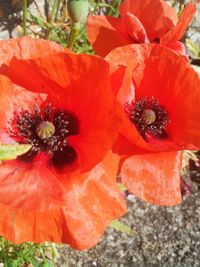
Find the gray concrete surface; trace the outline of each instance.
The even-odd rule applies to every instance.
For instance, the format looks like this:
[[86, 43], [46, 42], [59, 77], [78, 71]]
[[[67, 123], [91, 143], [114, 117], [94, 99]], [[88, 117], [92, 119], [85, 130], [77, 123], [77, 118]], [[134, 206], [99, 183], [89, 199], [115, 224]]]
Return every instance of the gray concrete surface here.
[[193, 184], [193, 194], [186, 198], [181, 205], [174, 207], [159, 207], [144, 202], [131, 195], [128, 197], [129, 210], [128, 214], [120, 220], [129, 226], [135, 231], [132, 236], [122, 233], [110, 228], [108, 229], [97, 246], [85, 252], [78, 252], [66, 246], [60, 250], [60, 258], [57, 266], [64, 267], [71, 267], [75, 266], [86, 267], [149, 267], [200, 267], [200, 193], [197, 188], [196, 184]]

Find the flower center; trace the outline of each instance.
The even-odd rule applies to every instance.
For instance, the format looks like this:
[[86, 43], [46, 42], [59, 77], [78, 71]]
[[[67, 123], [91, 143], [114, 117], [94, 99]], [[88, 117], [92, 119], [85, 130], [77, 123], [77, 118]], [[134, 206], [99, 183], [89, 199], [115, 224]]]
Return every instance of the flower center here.
[[143, 111], [142, 115], [142, 119], [144, 123], [148, 124], [152, 124], [156, 119], [156, 115], [154, 111], [150, 109], [147, 109]]
[[140, 133], [144, 140], [147, 140], [148, 135], [152, 136], [155, 139], [162, 139], [167, 137], [167, 134], [165, 130], [168, 123], [170, 122], [167, 111], [166, 112], [165, 108], [160, 105], [158, 100], [153, 97], [152, 98], [148, 97], [145, 97], [145, 98], [137, 100], [133, 105], [129, 105], [126, 109], [127, 114], [131, 122], [135, 124], [137, 131]]
[[[14, 137], [17, 142], [31, 144], [32, 149], [18, 159], [28, 162], [32, 161], [37, 154], [41, 152], [44, 152], [48, 154], [50, 160], [60, 166], [63, 164], [71, 163], [75, 160], [76, 156], [76, 152], [70, 145], [68, 139], [69, 136], [79, 134], [79, 122], [75, 115], [72, 113], [63, 109], [58, 109], [54, 108], [51, 104], [46, 104], [46, 106], [40, 109], [37, 105], [33, 111], [23, 110], [19, 112], [15, 112], [14, 118], [11, 122], [11, 129], [9, 132], [10, 136]], [[66, 157], [70, 157], [70, 159], [66, 159]]]
[[52, 137], [55, 132], [55, 127], [52, 122], [46, 121], [44, 121], [39, 124], [38, 125], [36, 128], [36, 132], [39, 138], [43, 140]]

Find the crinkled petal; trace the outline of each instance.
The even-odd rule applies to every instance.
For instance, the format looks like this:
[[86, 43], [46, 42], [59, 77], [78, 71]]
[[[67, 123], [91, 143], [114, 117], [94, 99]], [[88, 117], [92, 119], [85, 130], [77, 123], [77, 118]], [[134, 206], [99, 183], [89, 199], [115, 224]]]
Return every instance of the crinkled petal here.
[[129, 190], [135, 195], [143, 200], [150, 202], [154, 204], [159, 205], [171, 206], [179, 204], [181, 201], [180, 178], [180, 172], [182, 160], [182, 152], [163, 152], [161, 153], [149, 153], [141, 155], [135, 155], [130, 157], [125, 160], [121, 168], [121, 177], [122, 181], [127, 188]]
[[197, 9], [196, 6], [195, 2], [192, 0], [190, 0], [190, 1], [185, 7], [182, 13], [176, 26], [174, 27], [168, 32], [163, 36], [161, 37], [160, 42], [161, 45], [166, 45], [169, 43], [173, 43], [178, 41], [182, 38], [194, 15]]
[[34, 60], [21, 60], [13, 59], [8, 67], [4, 66], [2, 70], [12, 81], [28, 90], [39, 92], [47, 93], [48, 97], [47, 101], [51, 103], [55, 106], [72, 112], [76, 116], [80, 123], [80, 129], [79, 134], [69, 137], [69, 145], [73, 146], [77, 152], [79, 161], [82, 169], [87, 170], [98, 163], [102, 159], [117, 137], [118, 131], [121, 125], [121, 111], [114, 96], [110, 83], [110, 75], [109, 64], [104, 60], [98, 57], [89, 55], [79, 55], [60, 53], [56, 54]]
[[[1, 76], [0, 79], [1, 90], [0, 95], [0, 107], [1, 112], [0, 127], [1, 131], [0, 136], [0, 141], [4, 143], [12, 142], [12, 139], [8, 136], [6, 128], [9, 127], [9, 123], [13, 116], [13, 112], [17, 109], [22, 107], [25, 109], [30, 108], [30, 105], [36, 104], [39, 106], [45, 96], [41, 94], [34, 94], [23, 89], [18, 86], [12, 84]], [[73, 53], [69, 50], [64, 48], [53, 42], [41, 39], [34, 39], [28, 36], [24, 36], [16, 39], [2, 40], [0, 42], [0, 52], [1, 56], [0, 61], [0, 65], [9, 63], [13, 57], [20, 59], [31, 59], [40, 57], [45, 56], [54, 52], [62, 51], [66, 53]]]
[[14, 112], [19, 111], [23, 108], [25, 110], [32, 110], [34, 105], [36, 104], [39, 106], [45, 100], [46, 96], [45, 94], [34, 93], [26, 90], [23, 88], [12, 83], [11, 82], [8, 78], [2, 75], [0, 75], [0, 88], [1, 86], [0, 95], [0, 142], [6, 144], [10, 143], [15, 142], [15, 138], [14, 140], [9, 134], [9, 131], [12, 127], [12, 122], [14, 118]]
[[[147, 143], [140, 135], [133, 124], [128, 119], [124, 121], [124, 127], [122, 132], [131, 142], [137, 146], [147, 150], [154, 151], [185, 149], [185, 148], [190, 149], [198, 148], [200, 145], [200, 125], [198, 122], [200, 114], [200, 94], [199, 96], [200, 81], [198, 76], [193, 69], [189, 66], [185, 60], [169, 50], [157, 45], [129, 45], [122, 48], [118, 48], [111, 52], [107, 57], [110, 62], [120, 65], [120, 56], [121, 58], [121, 65], [128, 66], [132, 64], [132, 58], [138, 62], [137, 67], [133, 69], [133, 82], [135, 86], [135, 94], [136, 100], [147, 96], [151, 97], [153, 96], [159, 100], [161, 106], [165, 107], [169, 114], [169, 118], [171, 122], [167, 125], [166, 131], [168, 135], [168, 138], [163, 140]], [[120, 98], [125, 100], [120, 104], [124, 107], [124, 103], [129, 102], [130, 98], [134, 99], [134, 95], [132, 94], [127, 95], [127, 87], [122, 85], [118, 92], [122, 97]]]
[[0, 41], [0, 52], [1, 56], [0, 61], [0, 65], [9, 63], [12, 58], [15, 57], [19, 59], [27, 59], [40, 57], [45, 56], [52, 53], [56, 51], [65, 51], [69, 53], [70, 52], [71, 54], [70, 50], [65, 49], [57, 44], [53, 42], [41, 39], [34, 39], [30, 37], [26, 36], [15, 39], [3, 40]]
[[66, 189], [66, 194], [65, 205], [61, 208], [55, 208], [51, 210], [39, 212], [40, 211], [29, 212], [12, 209], [2, 204], [0, 206], [1, 215], [0, 222], [0, 234], [4, 236], [8, 239], [16, 243], [20, 243], [29, 241], [36, 242], [51, 241], [59, 243], [67, 243], [77, 249], [86, 249], [95, 245], [111, 221], [123, 215], [126, 211], [126, 205], [123, 198], [116, 185], [116, 176], [118, 164], [118, 158], [109, 153], [105, 158], [103, 162], [98, 165], [88, 173], [81, 174], [77, 172], [66, 177], [63, 176], [62, 181]]
[[[131, 103], [135, 98], [135, 88], [132, 80], [133, 70], [137, 68], [137, 71], [139, 67], [140, 66], [143, 70], [144, 68], [144, 61], [149, 55], [150, 57], [151, 49], [152, 49], [150, 45], [145, 44], [139, 45], [135, 44], [133, 45], [129, 45], [117, 48], [111, 51], [105, 58], [109, 63], [119, 68], [125, 67], [125, 70], [122, 82], [121, 83], [119, 88], [115, 89], [115, 93], [117, 93], [117, 98], [124, 110], [124, 105], [126, 102]], [[142, 72], [142, 71], [138, 71], [138, 73], [141, 80]]]
[[145, 58], [149, 57], [151, 53], [153, 45], [143, 44], [131, 44], [133, 45], [128, 45], [121, 47], [115, 48], [104, 58], [112, 64], [114, 64], [117, 66], [124, 65], [122, 66], [132, 65], [134, 69], [134, 67], [138, 64], [142, 64]]
[[37, 210], [38, 211], [47, 211], [59, 206], [61, 207], [64, 203], [65, 189], [61, 183], [58, 178], [51, 170], [43, 161], [40, 156], [40, 159], [36, 159], [33, 163], [23, 163], [18, 160], [4, 162], [4, 163], [0, 165], [0, 203], [7, 205], [12, 208], [15, 209], [27, 211]]
[[187, 56], [185, 45], [182, 43], [178, 41], [177, 42], [171, 43], [166, 44], [165, 47], [170, 49], [172, 50], [179, 55], [182, 55], [185, 59], [186, 60], [188, 61], [189, 59], [188, 54]]
[[126, 27], [127, 31], [129, 35], [135, 42], [140, 43], [147, 43], [148, 41], [148, 39], [145, 28], [144, 27], [137, 17], [132, 14], [129, 12], [127, 12], [127, 13], [123, 18], [124, 23]]
[[146, 31], [148, 38], [152, 41], [158, 38], [159, 40], [161, 36], [167, 32], [174, 26], [176, 25], [178, 19], [177, 17], [176, 10], [168, 5], [164, 0], [142, 0], [144, 1], [138, 0], [124, 0], [120, 6], [120, 13], [123, 18], [128, 12], [129, 12], [135, 16], [137, 17], [144, 27]]
[[[135, 143], [131, 142], [132, 136], [131, 137], [129, 140], [128, 137], [120, 133], [118, 136], [118, 137], [112, 148], [112, 150], [115, 154], [116, 153], [122, 157], [124, 157], [128, 155], [130, 156], [131, 155], [134, 153], [135, 154], [142, 154], [147, 153], [147, 151], [139, 146], [140, 145], [139, 143], [137, 147]], [[138, 137], [138, 132], [136, 137], [137, 139]], [[131, 128], [131, 132], [133, 132], [132, 130]]]
[[126, 68], [126, 67], [121, 65], [120, 67], [119, 65], [119, 67], [113, 64], [110, 64], [111, 70], [111, 76], [110, 78], [112, 89], [115, 95], [116, 95], [118, 91], [121, 86], [123, 81]]
[[[159, 143], [169, 142], [169, 149], [190, 149], [194, 149], [200, 147], [200, 126], [199, 122], [200, 110], [200, 96], [199, 92], [200, 84], [200, 80], [196, 72], [181, 58], [175, 54], [170, 58], [159, 58], [153, 57], [146, 60], [146, 65], [143, 73], [143, 77], [138, 88], [136, 90], [136, 100], [139, 99], [145, 98], [146, 96], [153, 97], [158, 100], [161, 106], [164, 107], [168, 114], [170, 121], [166, 128], [167, 138], [162, 141], [155, 142], [155, 145], [159, 147]], [[134, 73], [133, 78], [134, 80]]]
[[118, 18], [114, 18], [109, 16], [89, 16], [87, 20], [87, 32], [89, 41], [93, 48], [97, 54], [104, 57], [105, 56], [112, 50], [117, 47], [132, 43], [132, 41], [127, 32], [124, 24], [122, 20]]

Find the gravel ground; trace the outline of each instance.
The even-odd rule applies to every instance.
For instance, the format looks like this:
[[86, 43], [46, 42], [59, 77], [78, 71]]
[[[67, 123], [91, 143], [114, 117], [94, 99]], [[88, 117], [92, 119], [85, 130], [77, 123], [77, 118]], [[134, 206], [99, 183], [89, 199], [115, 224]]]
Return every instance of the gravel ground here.
[[[110, 228], [105, 233], [100, 242], [96, 247], [85, 252], [79, 252], [67, 247], [63, 247], [60, 251], [60, 258], [57, 266], [64, 267], [71, 267], [75, 266], [80, 267], [105, 267], [109, 266], [114, 267], [162, 267], [200, 267], [200, 193], [195, 183], [192, 183], [193, 194], [186, 198], [181, 205], [174, 207], [160, 207], [148, 204], [136, 198], [132, 195], [129, 195], [128, 199], [129, 211], [127, 215], [120, 220], [130, 226], [134, 231], [132, 236], [122, 233]], [[196, 174], [200, 177], [200, 172]]]

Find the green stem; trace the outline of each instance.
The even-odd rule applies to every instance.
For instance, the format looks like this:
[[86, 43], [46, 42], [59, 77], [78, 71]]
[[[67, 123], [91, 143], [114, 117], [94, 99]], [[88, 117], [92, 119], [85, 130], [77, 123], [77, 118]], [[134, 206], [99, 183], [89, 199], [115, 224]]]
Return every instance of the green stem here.
[[56, 11], [55, 16], [55, 22], [57, 22], [58, 15], [60, 4], [60, 0], [58, 0]]
[[53, 4], [52, 9], [50, 16], [50, 23], [51, 23], [55, 20], [55, 16], [58, 8], [59, 2], [59, 0], [55, 0]]
[[80, 24], [78, 23], [74, 23], [71, 28], [70, 35], [68, 41], [67, 47], [70, 49], [72, 49], [76, 40], [76, 38], [80, 30]]
[[23, 0], [23, 34], [24, 36], [27, 35], [27, 24], [26, 26], [27, 20], [27, 0]]
[[172, 4], [172, 7], [175, 7], [177, 3], [177, 0], [174, 0]]
[[182, 5], [180, 4], [178, 13], [178, 17], [180, 17], [184, 9], [184, 5]]

